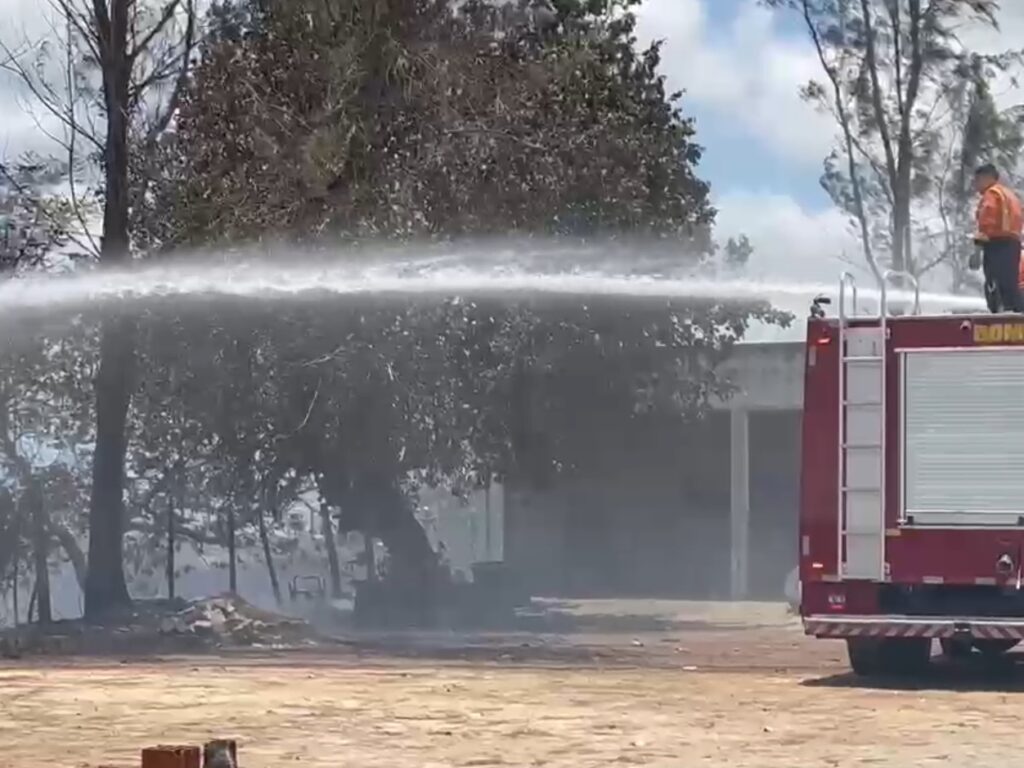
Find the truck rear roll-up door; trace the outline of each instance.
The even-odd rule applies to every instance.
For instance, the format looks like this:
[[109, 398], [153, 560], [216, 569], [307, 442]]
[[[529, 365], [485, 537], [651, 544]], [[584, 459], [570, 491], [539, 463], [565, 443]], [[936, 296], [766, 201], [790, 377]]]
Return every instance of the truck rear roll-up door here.
[[968, 526], [1018, 526], [1024, 514], [1024, 349], [1003, 349], [995, 350], [954, 350], [905, 352], [903, 387], [903, 490], [905, 514], [914, 524]]

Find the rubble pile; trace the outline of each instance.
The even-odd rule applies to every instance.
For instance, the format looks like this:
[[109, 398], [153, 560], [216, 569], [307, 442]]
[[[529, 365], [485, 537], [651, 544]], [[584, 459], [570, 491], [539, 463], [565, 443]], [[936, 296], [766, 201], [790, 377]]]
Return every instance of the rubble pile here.
[[226, 645], [258, 647], [290, 646], [299, 643], [308, 645], [315, 642], [315, 636], [307, 622], [262, 611], [241, 599], [233, 596], [222, 596], [196, 601], [176, 613], [162, 616], [159, 622], [159, 632], [163, 635], [194, 636], [207, 639], [219, 646]]
[[304, 621], [264, 611], [235, 596], [224, 595], [188, 602], [181, 600], [138, 601], [125, 613], [101, 624], [88, 623], [83, 620], [59, 621], [46, 626], [31, 624], [0, 631], [0, 658], [18, 658], [24, 655], [99, 655], [114, 654], [137, 655], [188, 653], [237, 649], [282, 649], [318, 646], [329, 642]]

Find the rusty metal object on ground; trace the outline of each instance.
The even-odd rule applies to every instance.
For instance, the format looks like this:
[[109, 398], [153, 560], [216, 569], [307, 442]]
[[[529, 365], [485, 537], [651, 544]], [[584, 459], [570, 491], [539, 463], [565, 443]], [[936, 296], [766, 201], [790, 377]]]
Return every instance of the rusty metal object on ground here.
[[161, 745], [142, 749], [141, 768], [200, 768], [200, 751], [198, 747], [194, 746], [166, 745]]

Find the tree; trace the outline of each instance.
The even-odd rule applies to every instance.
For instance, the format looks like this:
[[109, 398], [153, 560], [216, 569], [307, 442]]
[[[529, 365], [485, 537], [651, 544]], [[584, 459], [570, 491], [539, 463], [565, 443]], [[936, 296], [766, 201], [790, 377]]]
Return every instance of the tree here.
[[[64, 549], [81, 582], [85, 575], [84, 557], [71, 530], [77, 529], [76, 509], [81, 499], [89, 438], [85, 406], [89, 394], [87, 354], [92, 340], [88, 331], [80, 326], [57, 335], [44, 318], [30, 317], [10, 329], [0, 356], [0, 516], [5, 544], [0, 547], [0, 575], [11, 573], [15, 595], [23, 552], [29, 551], [35, 580], [29, 614], [33, 604], [40, 624], [51, 622], [49, 565], [58, 545]], [[16, 163], [0, 164], [0, 273], [15, 274], [54, 265], [54, 253], [62, 249], [71, 259], [82, 254], [75, 206], [53, 188], [66, 174], [65, 165], [28, 155]]]
[[803, 90], [804, 97], [835, 117], [842, 144], [826, 159], [823, 186], [842, 209], [850, 213], [858, 227], [865, 260], [877, 274], [884, 267], [879, 252], [892, 254], [885, 262], [898, 270], [921, 274], [947, 258], [949, 254], [914, 254], [914, 240], [931, 241], [938, 226], [937, 199], [943, 167], [962, 136], [949, 102], [950, 94], [983, 84], [995, 71], [1005, 69], [1017, 59], [1014, 53], [982, 57], [965, 50], [957, 32], [965, 25], [996, 25], [998, 5], [994, 0], [854, 0], [838, 3], [833, 0], [763, 0], [768, 6], [790, 8], [799, 13], [818, 55], [826, 82], [812, 81]]
[[[143, 106], [139, 61], [124, 53], [169, 37], [177, 8], [126, 32], [117, 0], [112, 0], [109, 19], [84, 8], [70, 19], [88, 71], [100, 74], [100, 110], [129, 102], [126, 148], [111, 121], [93, 146], [103, 148], [105, 226], [101, 263], [125, 263], [130, 245], [155, 258], [163, 248], [265, 238], [292, 239], [326, 249], [337, 242], [453, 238], [463, 235], [554, 235], [577, 240], [633, 239], [665, 257], [710, 251], [713, 210], [695, 167], [700, 155], [693, 129], [658, 73], [658, 48], [636, 51], [629, 3], [559, 2], [549, 14], [522, 8], [421, 0], [382, 5], [372, 0], [265, 2], [218, 6], [194, 67], [179, 56], [168, 109], [157, 114]], [[701, 417], [711, 396], [730, 392], [717, 367], [752, 320], [783, 321], [765, 305], [663, 302], [621, 308], [590, 300], [556, 308], [525, 301], [381, 301], [371, 298], [339, 302], [151, 304], [139, 317], [106, 317], [101, 329], [87, 606], [90, 617], [125, 601], [122, 533], [130, 532], [128, 553], [136, 567], [153, 569], [153, 551], [166, 551], [169, 585], [175, 543], [260, 542], [272, 584], [276, 583], [271, 524], [301, 492], [315, 485], [326, 509], [338, 509], [340, 530], [359, 530], [386, 543], [393, 579], [417, 598], [441, 583], [441, 565], [415, 515], [414, 494], [420, 486], [446, 487], [459, 494], [505, 476], [546, 483], [554, 473], [580, 471], [582, 439], [572, 437], [572, 425], [606, 411], [638, 418], [651, 412], [686, 420]], [[558, 382], [561, 370], [596, 382], [583, 393]], [[88, 133], [74, 114], [61, 112], [80, 138]], [[128, 59], [136, 64], [125, 103], [123, 84]], [[119, 455], [132, 482], [120, 485]], [[229, 584], [235, 588], [233, 551], [228, 558]], [[163, 133], [139, 129], [148, 117]]]
[[727, 267], [733, 269], [741, 269], [747, 266], [751, 257], [754, 253], [754, 249], [749, 239], [746, 235], [741, 235], [737, 238], [729, 237], [723, 249], [724, 260]]
[[[99, 162], [102, 178], [99, 194], [103, 207], [102, 236], [97, 255], [102, 266], [121, 266], [131, 258], [129, 172], [132, 166], [129, 150], [134, 136], [138, 146], [151, 149], [171, 121], [188, 74], [195, 40], [195, 9], [192, 0], [170, 0], [155, 10], [141, 0], [54, 0], [66, 33], [64, 54], [65, 76], [63, 93], [44, 80], [37, 68], [7, 47], [7, 66], [21, 78], [48, 113], [62, 125], [70, 172], [70, 188], [74, 196], [78, 144], [84, 141]], [[85, 593], [86, 616], [95, 617], [130, 601], [124, 577], [122, 552], [124, 475], [127, 419], [133, 379], [134, 343], [132, 322], [128, 316], [113, 314], [102, 322], [96, 390], [96, 446], [92, 464], [93, 477], [89, 525], [89, 567]], [[30, 47], [31, 56], [45, 57], [48, 48], [45, 42]], [[103, 129], [93, 129], [90, 118], [102, 119]], [[99, 89], [90, 88], [90, 75], [99, 77]], [[153, 103], [169, 91], [169, 96], [164, 104]]]
[[89, 333], [80, 329], [57, 341], [46, 334], [29, 335], [25, 332], [10, 340], [0, 357], [0, 472], [5, 479], [3, 492], [10, 515], [8, 524], [15, 546], [0, 553], [0, 565], [9, 564], [18, 569], [18, 551], [30, 551], [35, 581], [33, 596], [40, 624], [52, 621], [50, 607], [49, 564], [58, 544], [63, 547], [80, 578], [84, 559], [70, 530], [78, 529], [77, 511], [84, 494], [85, 474], [91, 437], [87, 416], [90, 368], [88, 363]]
[[83, 233], [79, 231], [77, 216], [83, 209], [74, 205], [67, 197], [55, 191], [67, 176], [67, 165], [28, 154], [15, 163], [0, 163], [0, 272], [18, 272], [48, 266], [56, 250], [61, 249], [71, 258], [87, 255], [87, 246], [82, 239]]
[[969, 270], [968, 265], [974, 246], [963, 234], [973, 230], [976, 203], [972, 172], [984, 162], [993, 162], [1010, 185], [1021, 188], [1020, 152], [1024, 146], [1024, 112], [1018, 107], [1002, 110], [997, 107], [991, 90], [992, 68], [981, 56], [973, 56], [964, 63], [970, 70], [970, 75], [960, 80], [948, 91], [947, 100], [950, 106], [955, 133], [937, 179], [936, 190], [937, 204], [942, 226], [935, 241], [939, 252], [937, 257], [947, 260], [952, 270], [952, 289], [956, 293], [968, 285], [980, 293], [982, 287], [978, 274]]
[[587, 14], [569, 2], [561, 15], [574, 31], [540, 40], [530, 24], [508, 26], [490, 6], [474, 1], [455, 14], [447, 2], [398, 3], [386, 13], [352, 13], [371, 0], [331, 0], [327, 2], [265, 2], [252, 31], [215, 34], [206, 44], [184, 98], [175, 136], [162, 150], [160, 180], [154, 188], [148, 228], [155, 243], [206, 243], [212, 238], [247, 241], [268, 232], [321, 241], [325, 236], [449, 237], [468, 234], [650, 234], [709, 248], [708, 229], [713, 215], [705, 185], [692, 171], [700, 156], [692, 122], [682, 116], [659, 71], [659, 47], [636, 52], [632, 15], [613, 15], [611, 3], [590, 3], [597, 11]]
[[[152, 248], [274, 237], [332, 246], [338, 238], [445, 238], [473, 234], [541, 234], [580, 238], [635, 238], [678, 262], [679, 253], [708, 251], [713, 210], [694, 168], [700, 156], [692, 123], [681, 115], [658, 70], [658, 47], [636, 52], [632, 17], [613, 3], [558, 3], [555, 24], [475, 1], [456, 14], [448, 3], [398, 3], [371, 15], [359, 0], [223, 6], [186, 90], [174, 134], [157, 149], [140, 226]], [[325, 506], [341, 510], [339, 526], [384, 541], [392, 564], [390, 577], [420, 596], [438, 582], [438, 560], [412, 510], [411, 495], [419, 485], [446, 486], [458, 493], [513, 473], [540, 482], [579, 463], [568, 425], [605, 408], [629, 414], [653, 410], [698, 419], [711, 396], [729, 392], [716, 367], [753, 319], [784, 320], [765, 305], [675, 304], [630, 309], [630, 314], [575, 305], [551, 311], [519, 302], [364, 302], [277, 304], [272, 312], [236, 305], [177, 318], [179, 347], [162, 342], [161, 353], [181, 356], [205, 384], [190, 401], [196, 423], [213, 424], [213, 442], [247, 489], [305, 477], [315, 478]], [[584, 395], [549, 386], [556, 369], [594, 375], [603, 383]]]

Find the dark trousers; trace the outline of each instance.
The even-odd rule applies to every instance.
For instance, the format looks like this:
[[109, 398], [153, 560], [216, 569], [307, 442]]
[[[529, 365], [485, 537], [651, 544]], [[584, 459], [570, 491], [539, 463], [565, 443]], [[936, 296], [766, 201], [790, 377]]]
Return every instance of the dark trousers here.
[[986, 242], [983, 247], [983, 270], [986, 286], [986, 298], [990, 311], [997, 313], [1001, 311], [1010, 312], [1023, 312], [1024, 307], [1019, 286], [1021, 249], [1021, 243], [1014, 239], [999, 239]]

